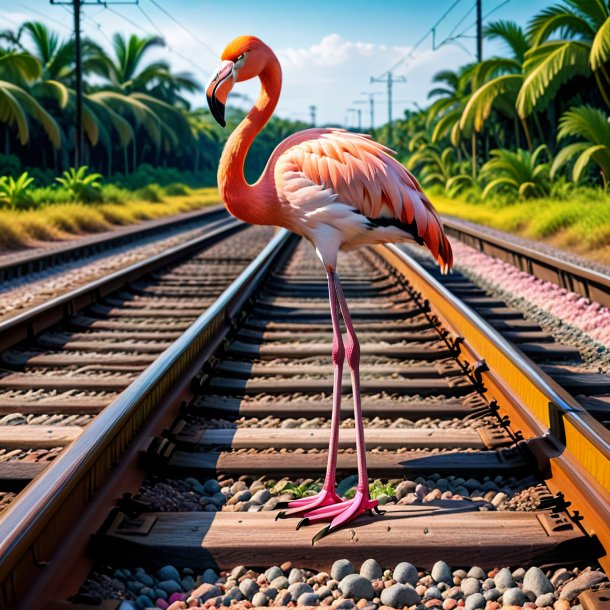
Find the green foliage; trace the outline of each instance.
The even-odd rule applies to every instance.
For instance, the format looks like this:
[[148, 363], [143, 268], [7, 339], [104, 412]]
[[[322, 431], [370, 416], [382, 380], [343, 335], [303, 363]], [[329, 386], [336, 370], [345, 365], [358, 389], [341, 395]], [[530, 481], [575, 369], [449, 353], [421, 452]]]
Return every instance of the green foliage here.
[[164, 199], [164, 192], [162, 187], [157, 184], [150, 184], [135, 191], [136, 198], [146, 201], [156, 203], [162, 202]]
[[77, 169], [71, 168], [63, 172], [63, 178], [59, 177], [54, 179], [72, 194], [72, 201], [92, 202], [101, 200], [101, 184], [99, 180], [103, 176], [98, 173], [87, 174], [88, 170], [88, 166], [82, 166]]
[[519, 148], [516, 152], [500, 149], [492, 150], [490, 160], [482, 167], [481, 178], [486, 184], [482, 194], [483, 199], [496, 191], [512, 194], [520, 199], [534, 197], [540, 197], [549, 194], [549, 162], [538, 162], [539, 157], [544, 153], [548, 156], [548, 152], [545, 146], [541, 145], [533, 153]]
[[169, 184], [163, 188], [164, 193], [169, 196], [183, 196], [188, 195], [192, 193], [192, 189], [185, 184], [177, 182]]
[[0, 177], [0, 203], [6, 206], [14, 209], [28, 207], [31, 203], [28, 190], [31, 185], [35, 180], [27, 174], [29, 172], [23, 172], [16, 180], [12, 176], [6, 177], [7, 176]]
[[592, 161], [600, 168], [604, 185], [607, 186], [610, 175], [610, 126], [607, 115], [603, 112], [590, 106], [582, 106], [571, 109], [562, 115], [559, 123], [558, 140], [574, 137], [580, 138], [580, 141], [569, 144], [560, 150], [556, 157], [551, 169], [551, 176], [554, 176], [561, 167], [575, 159], [572, 172], [572, 178], [575, 183], [579, 182]]

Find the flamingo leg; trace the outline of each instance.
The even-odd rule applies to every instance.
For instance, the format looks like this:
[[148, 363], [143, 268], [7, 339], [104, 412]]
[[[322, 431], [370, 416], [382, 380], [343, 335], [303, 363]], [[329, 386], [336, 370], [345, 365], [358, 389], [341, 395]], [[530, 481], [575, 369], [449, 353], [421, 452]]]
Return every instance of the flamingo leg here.
[[277, 514], [276, 518], [301, 517], [306, 516], [313, 510], [336, 505], [342, 502], [335, 492], [337, 455], [339, 434], [342, 380], [343, 365], [345, 358], [345, 351], [339, 323], [335, 274], [334, 272], [328, 272], [329, 299], [333, 333], [332, 357], [334, 369], [333, 398], [331, 421], [331, 429], [326, 476], [322, 489], [318, 494], [293, 501], [288, 504], [288, 509]]

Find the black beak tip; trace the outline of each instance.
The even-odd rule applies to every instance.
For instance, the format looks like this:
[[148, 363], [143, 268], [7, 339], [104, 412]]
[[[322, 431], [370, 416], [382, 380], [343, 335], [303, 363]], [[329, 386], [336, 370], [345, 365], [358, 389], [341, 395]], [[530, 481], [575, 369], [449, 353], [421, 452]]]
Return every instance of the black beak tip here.
[[223, 128], [226, 127], [225, 114], [225, 105], [220, 102], [213, 96], [207, 96], [208, 105], [212, 114], [214, 118]]

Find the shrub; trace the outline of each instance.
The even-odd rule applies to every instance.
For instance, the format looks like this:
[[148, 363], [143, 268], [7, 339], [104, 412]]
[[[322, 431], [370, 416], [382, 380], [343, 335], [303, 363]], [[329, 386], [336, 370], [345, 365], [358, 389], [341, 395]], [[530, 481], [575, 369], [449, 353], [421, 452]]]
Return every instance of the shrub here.
[[155, 183], [152, 183], [148, 185], [139, 189], [135, 193], [135, 197], [144, 201], [158, 203], [163, 201], [164, 193], [162, 187]]
[[88, 166], [82, 166], [77, 169], [73, 168], [63, 172], [63, 178], [59, 177], [54, 179], [59, 183], [67, 190], [71, 192], [73, 201], [91, 202], [96, 201], [101, 201], [101, 184], [98, 180], [103, 176], [98, 173], [94, 173], [87, 175]]
[[112, 183], [102, 185], [101, 190], [101, 197], [103, 202], [114, 203], [123, 203], [134, 198], [134, 194], [127, 189], [120, 187]]
[[31, 200], [29, 196], [28, 190], [35, 178], [30, 177], [27, 172], [23, 172], [16, 180], [11, 176], [8, 177], [4, 176], [0, 178], [0, 201], [9, 207], [14, 209], [27, 207], [31, 205]]
[[176, 182], [177, 183], [172, 183], [164, 187], [163, 190], [167, 196], [175, 196], [188, 195], [193, 191], [188, 186], [182, 183]]

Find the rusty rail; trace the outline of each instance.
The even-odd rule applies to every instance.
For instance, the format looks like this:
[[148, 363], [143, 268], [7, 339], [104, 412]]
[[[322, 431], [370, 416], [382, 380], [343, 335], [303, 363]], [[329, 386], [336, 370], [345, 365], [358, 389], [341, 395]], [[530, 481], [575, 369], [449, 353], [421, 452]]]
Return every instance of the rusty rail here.
[[190, 384], [189, 372], [195, 363], [207, 357], [217, 349], [269, 272], [281, 257], [286, 256], [295, 237], [283, 229], [216, 301], [112, 403], [108, 406], [58, 458], [13, 502], [0, 519], [0, 607], [15, 607], [31, 587], [33, 576], [39, 578], [66, 536], [72, 524], [67, 515], [75, 517], [84, 513], [89, 503], [120, 461], [121, 457], [148, 419], [157, 413], [166, 396], [182, 384]]
[[524, 440], [520, 443], [529, 449], [546, 477], [549, 488], [555, 493], [563, 492], [570, 505], [570, 513], [577, 516], [587, 533], [598, 538], [607, 554], [599, 561], [606, 570], [610, 568], [610, 433], [578, 402], [517, 348], [505, 339], [467, 305], [455, 296], [406, 253], [396, 246], [378, 246], [374, 249], [388, 264], [404, 274], [408, 279], [420, 301], [427, 300], [433, 312], [461, 340], [452, 345], [460, 354], [460, 360], [470, 368], [471, 374], [486, 386], [488, 399], [497, 401], [501, 413], [509, 416], [512, 429], [520, 431]]

